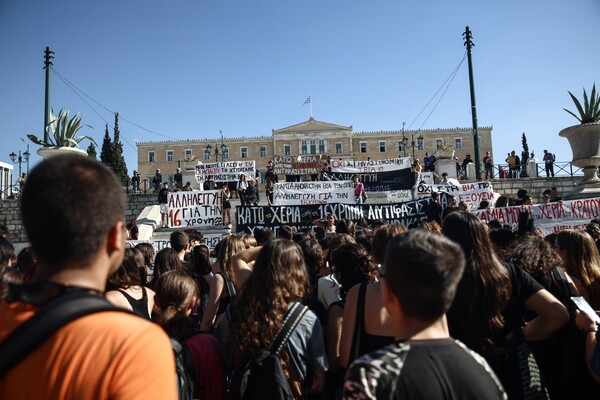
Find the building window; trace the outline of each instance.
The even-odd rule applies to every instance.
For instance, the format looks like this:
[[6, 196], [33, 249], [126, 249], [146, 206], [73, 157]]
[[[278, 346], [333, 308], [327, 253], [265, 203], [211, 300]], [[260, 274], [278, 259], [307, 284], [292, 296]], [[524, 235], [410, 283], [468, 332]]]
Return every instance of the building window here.
[[436, 149], [440, 149], [444, 146], [444, 142], [442, 138], [436, 138]]
[[149, 151], [148, 154], [148, 162], [153, 163], [155, 162], [155, 152], [153, 151]]
[[337, 154], [341, 154], [343, 152], [342, 147], [342, 143], [335, 143], [335, 153]]
[[206, 160], [210, 160], [211, 155], [209, 149], [204, 148], [206, 149], [203, 150], [203, 159]]
[[283, 149], [284, 147], [284, 156], [291, 156], [291, 145], [287, 144], [284, 144]]
[[167, 150], [166, 153], [166, 158], [167, 162], [173, 162], [174, 160], [173, 154], [173, 150]]
[[360, 142], [360, 153], [366, 153], [367, 151], [367, 143], [365, 142]]
[[319, 139], [319, 146], [318, 153], [321, 154], [325, 154], [326, 152], [325, 140], [321, 139], [320, 141]]
[[259, 152], [259, 156], [263, 158], [266, 157], [266, 146], [260, 146]]
[[424, 142], [424, 138], [422, 137], [418, 137], [417, 140], [417, 150], [425, 150]]
[[185, 159], [187, 160], [191, 160], [192, 156], [193, 156], [193, 152], [192, 149], [185, 149], [184, 153], [185, 155]]
[[301, 143], [301, 154], [304, 155], [308, 154], [307, 140], [302, 140]]
[[229, 159], [229, 149], [226, 147], [222, 149], [222, 159], [225, 160]]
[[382, 152], [386, 152], [386, 142], [384, 141], [379, 141], [379, 151]]
[[240, 150], [240, 154], [241, 158], [245, 159], [248, 158], [248, 147], [241, 147]]
[[316, 140], [310, 140], [310, 154], [317, 154]]
[[406, 150], [406, 145], [404, 141], [403, 140], [399, 140], [398, 143], [398, 151], [401, 152], [405, 152]]
[[454, 138], [454, 148], [457, 149], [462, 149], [462, 138]]

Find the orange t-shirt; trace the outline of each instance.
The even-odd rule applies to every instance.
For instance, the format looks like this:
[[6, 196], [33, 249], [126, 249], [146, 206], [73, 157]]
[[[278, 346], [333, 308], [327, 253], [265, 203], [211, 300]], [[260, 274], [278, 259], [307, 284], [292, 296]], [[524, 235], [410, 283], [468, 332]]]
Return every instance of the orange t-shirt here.
[[[49, 338], [36, 350], [0, 378], [0, 399], [75, 399], [79, 400], [98, 399], [177, 399], [176, 376], [173, 353], [168, 337], [159, 326], [149, 321], [121, 312], [109, 312], [92, 314], [78, 319], [63, 327]], [[0, 342], [18, 326], [34, 314], [35, 308], [29, 304], [0, 302]]]

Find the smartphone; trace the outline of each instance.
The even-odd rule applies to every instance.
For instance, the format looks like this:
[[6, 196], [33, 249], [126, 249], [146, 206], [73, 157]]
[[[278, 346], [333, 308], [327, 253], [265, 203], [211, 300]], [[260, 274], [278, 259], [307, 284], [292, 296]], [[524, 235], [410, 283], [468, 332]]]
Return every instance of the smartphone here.
[[595, 311], [591, 306], [583, 297], [579, 296], [573, 297], [571, 297], [571, 299], [575, 305], [580, 311], [584, 312], [589, 316], [598, 324], [600, 324], [600, 318]]

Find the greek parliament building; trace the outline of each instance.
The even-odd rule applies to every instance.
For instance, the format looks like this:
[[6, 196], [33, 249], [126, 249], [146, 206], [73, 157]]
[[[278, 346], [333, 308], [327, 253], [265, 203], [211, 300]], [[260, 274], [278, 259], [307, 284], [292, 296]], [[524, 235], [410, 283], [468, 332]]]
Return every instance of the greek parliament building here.
[[[266, 169], [267, 163], [274, 155], [289, 156], [312, 154], [322, 154], [337, 158], [358, 160], [395, 158], [401, 156], [414, 156], [422, 161], [426, 152], [434, 154], [440, 146], [449, 146], [455, 149], [455, 155], [461, 162], [467, 153], [471, 153], [474, 159], [474, 142], [471, 128], [354, 132], [352, 126], [344, 126], [318, 121], [311, 117], [308, 121], [280, 129], [273, 130], [270, 136], [247, 137], [220, 139], [205, 139], [152, 142], [137, 142], [138, 152], [138, 171], [142, 178], [151, 178], [159, 168], [164, 176], [171, 176], [187, 161], [208, 163], [218, 161], [236, 160], [234, 161], [255, 160], [262, 174]], [[478, 129], [480, 140], [480, 151], [481, 159], [489, 150], [493, 158], [491, 134], [492, 127], [482, 127]]]

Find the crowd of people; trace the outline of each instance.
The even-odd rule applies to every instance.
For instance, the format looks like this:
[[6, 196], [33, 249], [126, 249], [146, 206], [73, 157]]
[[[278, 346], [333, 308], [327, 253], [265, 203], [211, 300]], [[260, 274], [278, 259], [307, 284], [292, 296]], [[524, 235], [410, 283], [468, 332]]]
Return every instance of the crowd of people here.
[[[45, 304], [75, 291], [98, 297], [129, 313], [113, 310], [86, 315], [62, 327], [0, 376], [0, 398], [150, 398], [173, 399], [177, 397], [175, 360], [169, 337], [182, 342], [191, 354], [195, 374], [194, 399], [227, 399], [234, 378], [248, 357], [269, 350], [294, 304], [309, 306], [287, 338], [279, 359], [294, 399], [432, 398], [485, 399], [595, 398], [600, 395], [600, 347], [595, 319], [575, 308], [572, 297], [584, 298], [594, 310], [600, 310], [600, 220], [591, 220], [586, 230], [566, 230], [545, 236], [535, 229], [512, 230], [493, 220], [486, 225], [472, 214], [455, 207], [446, 212], [437, 201], [425, 220], [405, 226], [382, 222], [370, 224], [332, 217], [313, 222], [325, 232], [319, 240], [311, 228], [296, 232], [288, 225], [275, 233], [267, 228], [226, 236], [211, 250], [204, 244], [202, 233], [196, 229], [172, 231], [169, 246], [157, 252], [146, 242], [126, 249], [125, 202], [118, 180], [109, 169], [88, 157], [59, 156], [42, 162], [31, 172], [22, 197], [23, 223], [31, 245], [17, 254], [8, 239], [0, 236], [0, 342], [5, 341], [32, 315], [43, 312]], [[97, 216], [82, 222], [91, 208]], [[101, 188], [91, 183], [100, 181], [106, 182]]]

